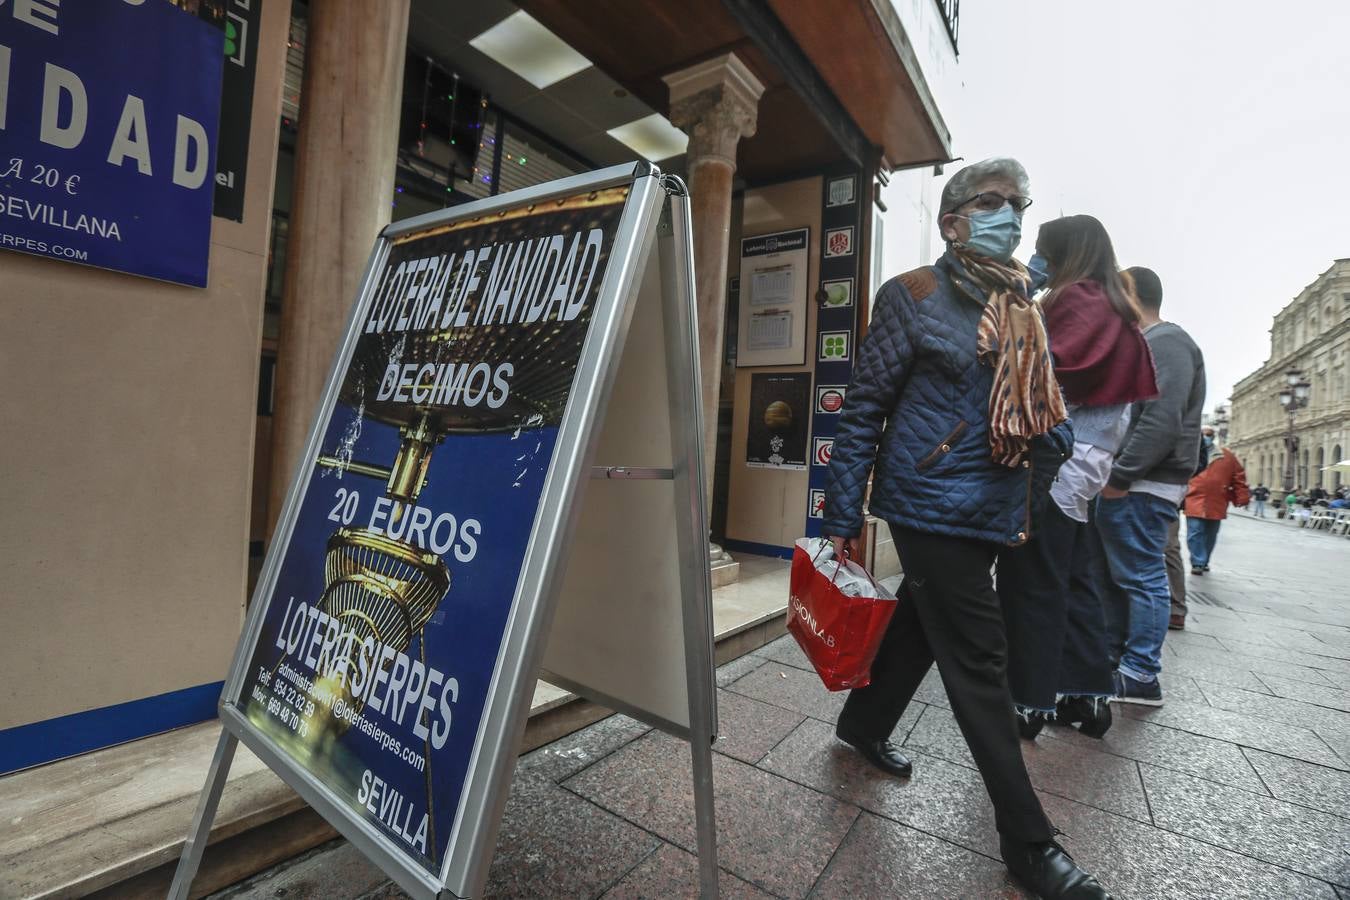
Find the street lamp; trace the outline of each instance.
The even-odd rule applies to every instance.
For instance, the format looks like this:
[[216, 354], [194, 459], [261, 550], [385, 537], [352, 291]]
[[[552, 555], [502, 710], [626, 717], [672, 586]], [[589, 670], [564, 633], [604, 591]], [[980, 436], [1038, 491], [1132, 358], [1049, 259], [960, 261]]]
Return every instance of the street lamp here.
[[1296, 369], [1290, 369], [1284, 374], [1285, 386], [1278, 394], [1278, 399], [1288, 416], [1286, 433], [1284, 439], [1287, 459], [1284, 476], [1286, 494], [1295, 488], [1295, 462], [1300, 442], [1294, 431], [1295, 415], [1298, 409], [1308, 406], [1311, 385], [1305, 378], [1303, 373]]
[[1215, 430], [1219, 445], [1226, 446], [1228, 437], [1231, 418], [1228, 404], [1221, 404], [1215, 407], [1211, 420], [1212, 426]]

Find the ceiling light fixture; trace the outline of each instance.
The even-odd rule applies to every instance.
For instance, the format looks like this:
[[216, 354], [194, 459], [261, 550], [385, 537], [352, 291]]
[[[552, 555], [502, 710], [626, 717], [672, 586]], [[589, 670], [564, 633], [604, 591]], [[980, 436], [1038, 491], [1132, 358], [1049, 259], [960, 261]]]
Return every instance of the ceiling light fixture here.
[[656, 112], [645, 117], [611, 129], [607, 133], [649, 161], [658, 162], [685, 153], [688, 142], [688, 136], [669, 122], [665, 117]]
[[589, 67], [592, 63], [524, 11], [517, 11], [468, 42], [472, 47], [540, 89], [545, 88]]

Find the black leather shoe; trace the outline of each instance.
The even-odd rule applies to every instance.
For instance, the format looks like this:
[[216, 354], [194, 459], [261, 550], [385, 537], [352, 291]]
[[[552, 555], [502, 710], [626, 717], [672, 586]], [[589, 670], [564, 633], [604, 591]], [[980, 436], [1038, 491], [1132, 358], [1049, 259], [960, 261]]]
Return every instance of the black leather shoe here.
[[898, 777], [909, 777], [912, 772], [912, 762], [888, 740], [862, 740], [841, 729], [836, 729], [836, 736], [842, 741], [858, 750], [863, 757], [880, 770]]
[[1078, 867], [1064, 848], [1054, 841], [1029, 844], [1013, 842], [1001, 836], [1000, 841], [1001, 855], [1011, 873], [1037, 896], [1046, 900], [1111, 900], [1111, 895], [1091, 876]]

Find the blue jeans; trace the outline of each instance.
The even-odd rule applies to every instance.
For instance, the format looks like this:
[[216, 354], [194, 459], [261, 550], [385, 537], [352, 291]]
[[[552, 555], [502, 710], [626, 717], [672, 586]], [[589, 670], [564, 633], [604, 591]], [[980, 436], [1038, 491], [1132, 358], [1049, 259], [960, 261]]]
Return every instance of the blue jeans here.
[[1266, 501], [1262, 500], [1254, 500], [1254, 516], [1265, 518], [1265, 511]]
[[1192, 567], [1207, 567], [1216, 544], [1222, 520], [1187, 517], [1187, 541]]
[[1096, 523], [1112, 580], [1128, 602], [1129, 618], [1124, 648], [1118, 669], [1138, 682], [1154, 681], [1161, 670], [1161, 653], [1168, 626], [1171, 599], [1165, 561], [1165, 553], [1169, 529], [1178, 514], [1175, 504], [1151, 494], [1132, 492], [1120, 499], [1098, 498], [1096, 509]]

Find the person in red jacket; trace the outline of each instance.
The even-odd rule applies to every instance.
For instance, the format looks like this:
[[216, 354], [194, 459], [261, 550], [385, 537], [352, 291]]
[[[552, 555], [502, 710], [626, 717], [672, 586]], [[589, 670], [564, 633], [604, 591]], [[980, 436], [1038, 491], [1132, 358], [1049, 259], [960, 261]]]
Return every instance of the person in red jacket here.
[[1184, 507], [1188, 529], [1187, 540], [1192, 566], [1192, 575], [1203, 575], [1210, 570], [1209, 562], [1216, 544], [1221, 524], [1226, 517], [1228, 506], [1246, 507], [1250, 500], [1250, 493], [1243, 468], [1235, 453], [1224, 447], [1218, 460], [1211, 457], [1210, 464], [1190, 481]]

